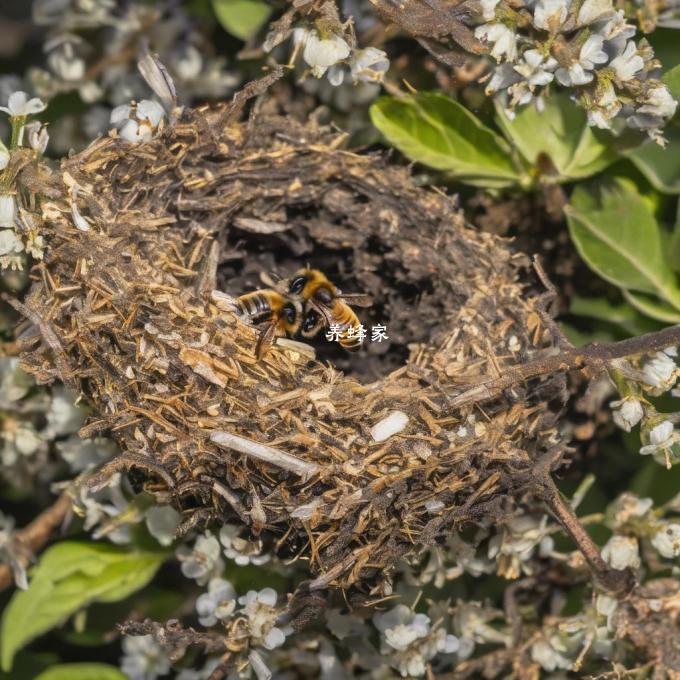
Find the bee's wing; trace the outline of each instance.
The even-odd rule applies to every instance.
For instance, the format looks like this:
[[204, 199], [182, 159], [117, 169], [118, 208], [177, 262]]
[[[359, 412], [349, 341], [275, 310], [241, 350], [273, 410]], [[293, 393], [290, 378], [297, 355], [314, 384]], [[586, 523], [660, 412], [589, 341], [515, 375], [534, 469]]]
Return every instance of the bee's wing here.
[[370, 307], [372, 304], [372, 298], [368, 295], [360, 293], [353, 293], [348, 294], [340, 294], [339, 296], [342, 300], [348, 304], [353, 305], [359, 307]]
[[322, 304], [317, 301], [313, 300], [309, 300], [308, 303], [311, 307], [324, 317], [325, 321], [328, 326], [332, 325], [336, 323], [332, 315], [331, 310], [327, 306]]
[[261, 333], [258, 339], [255, 350], [256, 356], [259, 360], [267, 353], [273, 342], [276, 335], [276, 322], [274, 321], [267, 325]]

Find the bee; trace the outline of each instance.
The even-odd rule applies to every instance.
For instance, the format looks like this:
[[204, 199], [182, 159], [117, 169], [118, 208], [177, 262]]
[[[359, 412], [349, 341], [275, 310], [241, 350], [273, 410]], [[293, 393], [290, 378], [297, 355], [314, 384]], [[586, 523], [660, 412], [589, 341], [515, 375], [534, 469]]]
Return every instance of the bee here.
[[334, 325], [340, 328], [339, 343], [347, 351], [356, 351], [362, 342], [356, 334], [350, 335], [349, 328], [357, 329], [360, 325], [360, 321], [348, 303], [363, 307], [370, 305], [370, 298], [363, 294], [344, 294], [318, 269], [302, 268], [289, 279], [286, 294], [290, 299], [303, 301], [304, 313], [301, 323], [300, 332], [305, 339], [315, 337], [323, 328]]
[[300, 300], [290, 299], [274, 289], [262, 289], [242, 295], [236, 299], [236, 308], [240, 315], [256, 324], [263, 323], [267, 324], [258, 339], [255, 350], [258, 359], [264, 356], [273, 343], [276, 337], [286, 336], [293, 337], [299, 332], [303, 321], [303, 305]]

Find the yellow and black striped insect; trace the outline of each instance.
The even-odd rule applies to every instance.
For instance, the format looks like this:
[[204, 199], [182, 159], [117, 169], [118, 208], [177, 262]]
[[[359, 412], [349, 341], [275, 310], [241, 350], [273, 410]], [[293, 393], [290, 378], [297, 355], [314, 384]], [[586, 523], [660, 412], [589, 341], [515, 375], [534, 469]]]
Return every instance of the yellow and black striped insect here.
[[303, 306], [300, 300], [288, 299], [278, 291], [271, 289], [261, 289], [238, 297], [236, 301], [237, 311], [245, 318], [256, 324], [263, 323], [267, 324], [257, 341], [255, 353], [258, 358], [264, 356], [274, 341], [275, 337], [286, 336], [293, 337], [298, 333], [301, 327], [303, 318]]
[[361, 338], [357, 331], [362, 324], [348, 302], [361, 307], [370, 306], [370, 298], [363, 294], [344, 294], [319, 269], [303, 268], [288, 279], [287, 294], [290, 298], [302, 301], [304, 312], [300, 333], [305, 338], [315, 337], [323, 329], [334, 326], [338, 329], [339, 344], [348, 351], [355, 351], [360, 348]]

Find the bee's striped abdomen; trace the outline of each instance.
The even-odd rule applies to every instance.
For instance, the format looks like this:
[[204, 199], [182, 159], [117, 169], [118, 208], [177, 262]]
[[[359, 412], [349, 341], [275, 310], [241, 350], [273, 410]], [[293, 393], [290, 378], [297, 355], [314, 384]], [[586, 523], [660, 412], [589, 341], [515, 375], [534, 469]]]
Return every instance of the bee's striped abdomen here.
[[270, 317], [272, 313], [272, 309], [268, 297], [258, 290], [241, 296], [237, 299], [237, 307], [241, 315], [249, 318], [254, 321], [263, 321]]

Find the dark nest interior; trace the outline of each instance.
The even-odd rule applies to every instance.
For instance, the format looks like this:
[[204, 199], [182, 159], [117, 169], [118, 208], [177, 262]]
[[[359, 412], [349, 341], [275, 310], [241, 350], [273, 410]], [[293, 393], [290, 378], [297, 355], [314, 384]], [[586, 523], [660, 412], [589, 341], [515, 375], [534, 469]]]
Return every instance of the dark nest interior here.
[[[517, 502], [532, 503], [531, 469], [548, 453], [551, 469], [558, 465], [564, 448], [555, 425], [564, 397], [563, 376], [539, 378], [487, 399], [455, 399], [510, 367], [553, 352], [555, 342], [543, 288], [536, 282], [529, 259], [503, 240], [467, 227], [450, 196], [416, 186], [407, 169], [388, 167], [379, 156], [358, 155], [342, 148], [344, 137], [329, 129], [266, 115], [237, 124], [230, 107], [190, 110], [151, 143], [135, 146], [109, 136], [63, 162], [60, 173], [49, 178], [26, 165], [18, 179], [49, 197], [40, 207], [50, 254], [32, 270], [33, 285], [22, 309], [33, 325], [22, 337], [24, 365], [42, 381], [61, 380], [83, 394], [93, 413], [80, 435], [109, 434], [122, 450], [90, 483], [100, 484], [116, 470], [133, 468], [160, 502], [173, 504], [185, 515], [181, 529], [238, 521], [280, 555], [307, 561], [310, 590], [347, 586], [367, 595], [389, 593], [392, 566], [475, 520], [510, 517]], [[322, 270], [345, 291], [369, 293], [374, 303], [359, 315], [366, 325], [385, 323], [390, 342], [366, 344], [356, 356], [317, 341], [317, 361], [292, 347], [275, 346], [261, 361], [254, 354], [258, 331], [237, 317], [213, 290], [236, 295], [261, 286], [261, 274], [286, 276], [307, 263]], [[385, 439], [386, 427], [400, 422]]]

